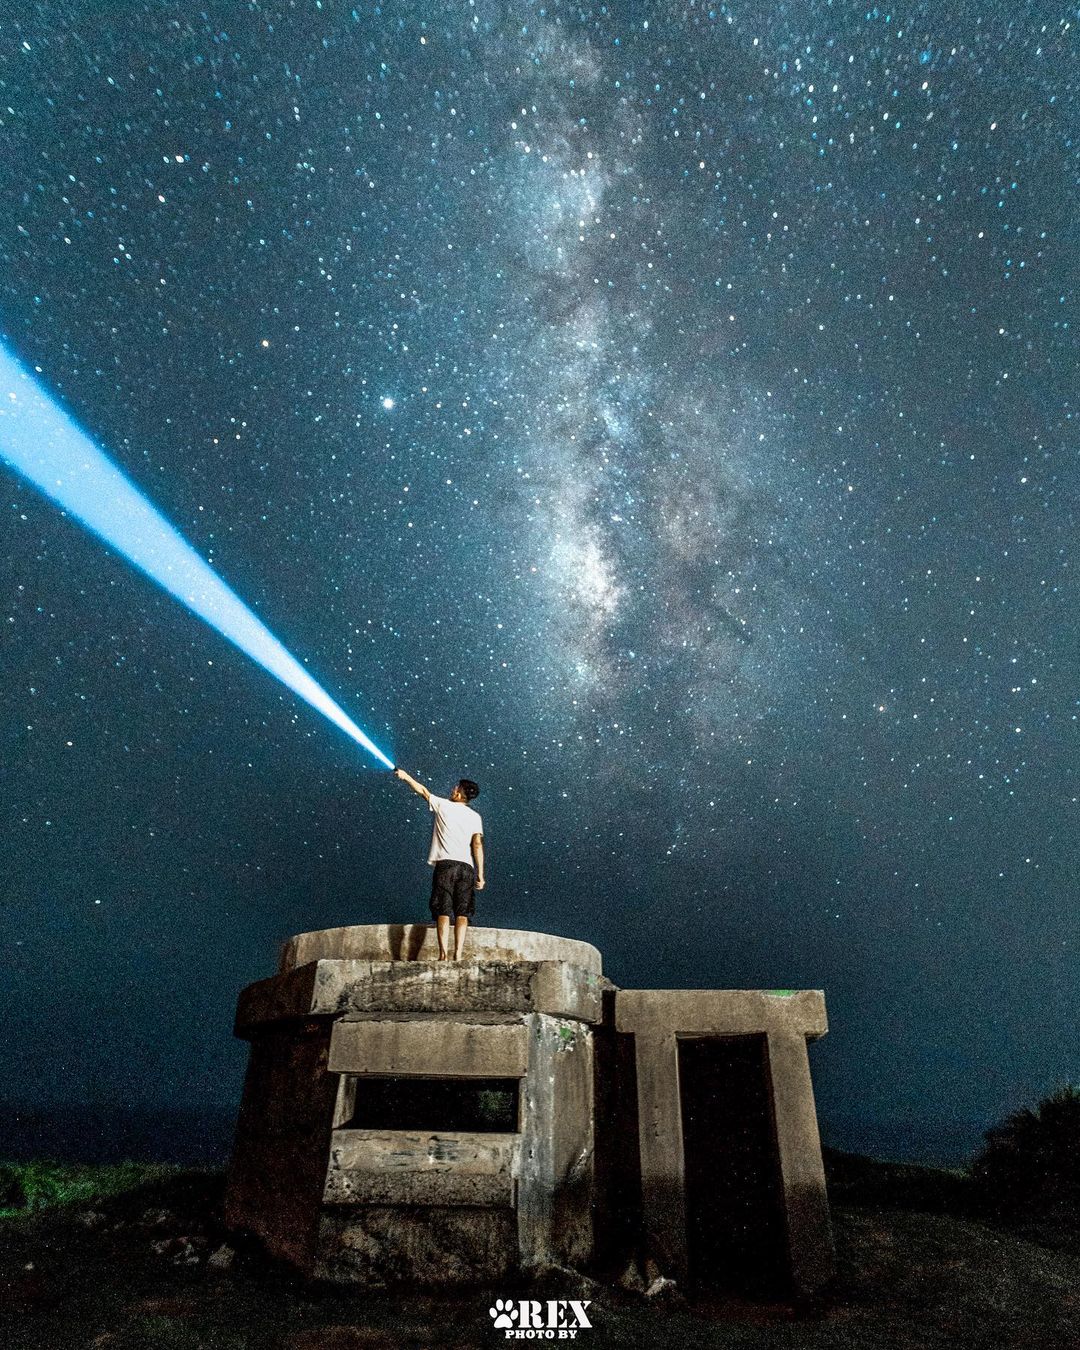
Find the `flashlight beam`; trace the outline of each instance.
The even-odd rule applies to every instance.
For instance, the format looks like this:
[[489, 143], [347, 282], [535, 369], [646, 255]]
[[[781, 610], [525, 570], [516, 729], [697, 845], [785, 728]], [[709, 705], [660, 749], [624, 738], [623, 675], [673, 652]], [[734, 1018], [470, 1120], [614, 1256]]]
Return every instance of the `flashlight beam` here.
[[343, 731], [389, 769], [394, 763], [321, 687], [241, 599], [228, 587], [153, 505], [28, 372], [0, 344], [0, 457], [110, 546]]

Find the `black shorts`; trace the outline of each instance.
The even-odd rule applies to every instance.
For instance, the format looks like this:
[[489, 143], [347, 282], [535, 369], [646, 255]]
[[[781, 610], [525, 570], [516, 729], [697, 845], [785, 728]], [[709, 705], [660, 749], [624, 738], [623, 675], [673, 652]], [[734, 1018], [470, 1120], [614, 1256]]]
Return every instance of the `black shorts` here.
[[471, 864], [446, 860], [435, 863], [433, 869], [430, 908], [432, 916], [472, 917], [475, 910], [475, 870]]

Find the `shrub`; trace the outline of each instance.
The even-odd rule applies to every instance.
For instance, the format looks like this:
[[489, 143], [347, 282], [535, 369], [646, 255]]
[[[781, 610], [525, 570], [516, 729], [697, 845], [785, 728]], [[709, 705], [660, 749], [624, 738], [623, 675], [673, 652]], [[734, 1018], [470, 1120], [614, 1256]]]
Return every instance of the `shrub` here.
[[172, 1175], [174, 1169], [159, 1164], [125, 1163], [106, 1165], [86, 1165], [43, 1160], [29, 1162], [0, 1164], [0, 1216], [22, 1211], [32, 1211], [55, 1206], [93, 1205], [113, 1196], [132, 1190], [144, 1183]]
[[16, 1168], [6, 1165], [0, 1164], [0, 1211], [8, 1210], [15, 1211], [23, 1209], [27, 1203], [27, 1198]]
[[972, 1175], [978, 1197], [986, 1208], [1005, 1217], [1021, 1218], [1053, 1213], [1080, 1229], [1080, 1088], [1068, 1085], [1047, 1096], [1032, 1109], [1019, 1110], [985, 1133], [986, 1144], [972, 1164]]

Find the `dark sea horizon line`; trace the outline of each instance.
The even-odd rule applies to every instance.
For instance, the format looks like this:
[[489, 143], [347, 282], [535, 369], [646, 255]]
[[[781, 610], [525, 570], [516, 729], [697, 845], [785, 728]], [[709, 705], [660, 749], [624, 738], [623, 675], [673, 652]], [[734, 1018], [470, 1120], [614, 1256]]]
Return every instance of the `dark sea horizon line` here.
[[[110, 1103], [42, 1104], [0, 1102], [0, 1161], [23, 1162], [48, 1159], [78, 1163], [100, 1164], [134, 1161], [202, 1167], [223, 1167], [230, 1158], [237, 1109], [213, 1105], [133, 1107]], [[825, 1147], [887, 1160], [943, 1166], [959, 1166], [978, 1150], [987, 1123], [950, 1120], [874, 1120], [851, 1118], [821, 1120], [821, 1136]]]

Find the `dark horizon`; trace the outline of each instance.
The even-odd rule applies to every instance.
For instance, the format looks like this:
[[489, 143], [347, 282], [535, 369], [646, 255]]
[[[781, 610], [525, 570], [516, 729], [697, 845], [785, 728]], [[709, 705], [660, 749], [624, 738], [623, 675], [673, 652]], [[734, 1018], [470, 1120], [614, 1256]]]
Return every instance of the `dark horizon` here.
[[[133, 1109], [115, 1105], [71, 1104], [61, 1107], [23, 1106], [0, 1102], [0, 1163], [48, 1160], [77, 1163], [106, 1164], [128, 1161], [220, 1168], [228, 1164], [237, 1110], [226, 1107], [151, 1108]], [[986, 1126], [970, 1122], [928, 1121], [902, 1123], [820, 1119], [823, 1147], [885, 1160], [946, 1167], [961, 1166], [970, 1161], [981, 1145]]]

